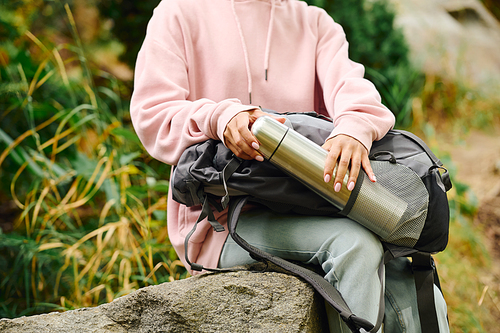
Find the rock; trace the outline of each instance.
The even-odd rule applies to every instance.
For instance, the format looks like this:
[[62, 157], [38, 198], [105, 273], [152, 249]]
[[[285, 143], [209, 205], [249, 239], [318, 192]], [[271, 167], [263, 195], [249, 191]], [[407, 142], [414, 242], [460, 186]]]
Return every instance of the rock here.
[[218, 274], [208, 273], [182, 280], [144, 288], [106, 304], [97, 307], [14, 319], [0, 319], [0, 331], [7, 333], [20, 332], [24, 333], [115, 332], [221, 332], [318, 332], [327, 331], [323, 299], [318, 296], [310, 285], [293, 276], [276, 272], [264, 272], [241, 271]]
[[410, 47], [412, 62], [422, 69], [425, 73], [439, 75], [443, 77], [462, 81], [469, 85], [488, 92], [497, 92], [499, 85], [498, 77], [500, 77], [500, 24], [496, 19], [484, 6], [480, 0], [390, 0], [394, 7], [397, 14], [395, 24], [402, 28]]
[[92, 332], [101, 332], [105, 333], [112, 332], [128, 332], [119, 324], [114, 322], [109, 318], [104, 315], [101, 306], [94, 308], [86, 308], [69, 311], [62, 313], [53, 313], [27, 317], [23, 317], [15, 319], [0, 319], [0, 332], [5, 333], [15, 333], [19, 332], [28, 333], [51, 333], [62, 332], [60, 333], [79, 332], [83, 333]]
[[493, 172], [496, 174], [500, 174], [500, 159], [496, 161], [494, 166], [493, 168]]

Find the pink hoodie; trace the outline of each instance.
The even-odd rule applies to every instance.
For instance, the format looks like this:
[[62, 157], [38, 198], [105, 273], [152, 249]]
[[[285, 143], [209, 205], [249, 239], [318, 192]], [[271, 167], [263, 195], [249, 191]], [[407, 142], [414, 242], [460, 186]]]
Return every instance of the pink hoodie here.
[[[225, 127], [232, 117], [240, 112], [260, 106], [280, 112], [317, 110], [334, 118], [335, 129], [330, 136], [345, 134], [357, 139], [369, 149], [373, 141], [381, 138], [394, 124], [393, 114], [381, 104], [380, 97], [373, 84], [363, 78], [364, 66], [348, 60], [348, 45], [342, 28], [323, 10], [296, 0], [163, 0], [155, 10], [148, 27], [146, 37], [138, 56], [135, 72], [135, 86], [131, 104], [131, 117], [138, 135], [148, 152], [155, 158], [174, 166], [186, 147], [209, 138], [222, 140]], [[215, 233], [206, 219], [200, 223], [190, 240], [189, 259], [207, 267], [217, 267], [220, 253], [228, 232]], [[200, 212], [200, 207], [188, 208], [175, 202], [169, 196], [168, 209], [168, 227], [170, 240], [180, 258], [184, 261], [184, 239], [193, 226]], [[218, 219], [225, 226], [225, 214], [221, 213]]]

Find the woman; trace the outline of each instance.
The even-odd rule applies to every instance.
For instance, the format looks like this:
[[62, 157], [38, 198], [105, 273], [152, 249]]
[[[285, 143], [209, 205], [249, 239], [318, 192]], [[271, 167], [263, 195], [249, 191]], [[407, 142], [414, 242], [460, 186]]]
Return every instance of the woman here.
[[[363, 78], [364, 68], [348, 59], [348, 44], [342, 29], [323, 10], [295, 0], [163, 0], [156, 9], [148, 27], [147, 34], [137, 60], [134, 92], [131, 105], [131, 116], [138, 135], [150, 154], [162, 162], [174, 165], [186, 147], [210, 138], [220, 140], [236, 155], [244, 159], [264, 160], [257, 150], [259, 144], [249, 129], [257, 118], [264, 115], [259, 106], [281, 112], [316, 111], [333, 117], [335, 128], [323, 146], [329, 152], [324, 172], [325, 182], [332, 182], [335, 191], [339, 191], [345, 174], [349, 170], [348, 190], [352, 190], [361, 167], [372, 181], [376, 181], [368, 159], [368, 152], [373, 141], [382, 138], [394, 124], [394, 116], [380, 101], [380, 97], [373, 84]], [[261, 209], [251, 209], [242, 214], [238, 229], [239, 234], [249, 242], [281, 257], [322, 265], [326, 278], [340, 290], [354, 313], [374, 323], [377, 319], [381, 282], [376, 274], [382, 254], [381, 244], [371, 232], [350, 220], [301, 216], [285, 216]], [[215, 233], [207, 221], [202, 221], [190, 241], [188, 258], [206, 267], [226, 267], [251, 262], [250, 257], [227, 237], [227, 232]], [[191, 208], [175, 203], [170, 196], [168, 204], [168, 224], [170, 240], [180, 258], [184, 258], [184, 240], [200, 213], [200, 207]], [[401, 311], [389, 311], [399, 319], [391, 320], [405, 325], [414, 318], [415, 307], [410, 306], [405, 319]], [[329, 321], [331, 332], [348, 332], [346, 326], [338, 321], [338, 315], [330, 314]], [[225, 224], [225, 211], [216, 216], [221, 224]], [[420, 330], [418, 320], [406, 331]], [[286, 224], [286, 228], [273, 230], [281, 224]], [[338, 173], [332, 173], [337, 164]]]

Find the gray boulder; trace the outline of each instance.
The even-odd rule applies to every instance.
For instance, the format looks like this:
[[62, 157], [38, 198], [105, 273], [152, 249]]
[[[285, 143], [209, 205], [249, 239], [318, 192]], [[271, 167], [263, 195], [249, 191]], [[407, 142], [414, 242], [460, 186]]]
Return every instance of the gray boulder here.
[[327, 332], [323, 301], [308, 284], [295, 277], [277, 272], [264, 272], [240, 271], [220, 274], [208, 273], [182, 280], [144, 288], [115, 300], [111, 303], [92, 308], [87, 308], [59, 313], [54, 313], [14, 319], [0, 319], [0, 332], [46, 333], [129, 332], [282, 332]]
[[498, 93], [500, 70], [500, 23], [484, 6], [480, 0], [390, 0], [397, 12], [395, 25], [402, 28], [410, 47], [413, 63], [427, 74], [433, 74], [461, 81], [487, 92]]

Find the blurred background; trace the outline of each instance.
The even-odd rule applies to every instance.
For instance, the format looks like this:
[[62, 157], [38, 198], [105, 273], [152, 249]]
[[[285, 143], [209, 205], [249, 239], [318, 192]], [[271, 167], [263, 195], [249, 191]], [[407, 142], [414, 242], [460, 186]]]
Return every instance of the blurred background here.
[[[0, 0], [0, 319], [99, 305], [148, 285], [183, 279], [188, 275], [169, 243], [166, 225], [166, 200], [170, 167], [150, 158], [138, 140], [131, 125], [128, 109], [133, 85], [133, 67], [149, 19], [159, 0]], [[500, 316], [500, 4], [494, 0], [310, 0], [310, 4], [322, 7], [346, 30], [352, 59], [366, 65], [366, 75], [378, 88], [385, 104], [396, 114], [398, 128], [409, 129], [424, 138], [451, 173], [454, 188], [449, 192], [451, 215], [449, 248], [436, 256], [444, 294], [447, 301], [451, 327], [453, 332], [497, 332]]]

